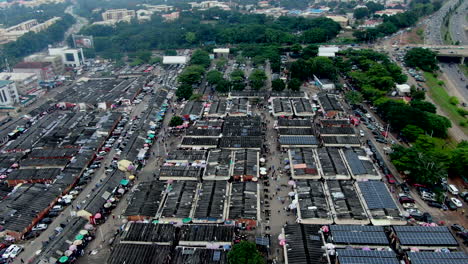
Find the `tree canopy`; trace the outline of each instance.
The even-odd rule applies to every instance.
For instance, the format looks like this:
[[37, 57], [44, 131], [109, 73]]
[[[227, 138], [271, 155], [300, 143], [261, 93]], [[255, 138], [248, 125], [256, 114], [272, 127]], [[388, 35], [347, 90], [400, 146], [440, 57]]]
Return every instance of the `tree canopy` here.
[[249, 78], [251, 87], [256, 90], [258, 90], [262, 88], [265, 84], [265, 82], [267, 79], [265, 72], [259, 69], [254, 69], [250, 75]]
[[256, 247], [255, 243], [247, 241], [242, 241], [239, 243], [234, 245], [232, 249], [228, 253], [228, 264], [264, 264], [265, 262], [264, 258], [260, 254]]
[[278, 79], [273, 80], [272, 83], [272, 90], [275, 91], [282, 91], [284, 90], [286, 86], [284, 81], [283, 80], [278, 78]]
[[173, 116], [170, 121], [169, 124], [170, 127], [173, 127], [178, 126], [183, 124], [183, 119], [179, 116]]
[[190, 60], [190, 64], [195, 65], [200, 65], [204, 67], [204, 68], [208, 68], [209, 67], [211, 62], [208, 52], [207, 52], [203, 50], [196, 50], [192, 55]]
[[361, 93], [357, 91], [350, 91], [345, 94], [345, 96], [346, 100], [350, 103], [348, 104], [357, 105], [363, 102], [363, 97]]
[[413, 48], [407, 52], [404, 58], [406, 65], [410, 67], [417, 67], [425, 71], [431, 71], [431, 72], [438, 69], [436, 55], [436, 53], [431, 50], [423, 48]]
[[293, 91], [299, 91], [302, 83], [301, 82], [300, 80], [296, 78], [292, 78], [288, 83], [288, 89], [292, 90]]
[[188, 84], [183, 83], [177, 88], [176, 92], [176, 96], [180, 99], [183, 99], [188, 100], [193, 94], [193, 90], [192, 86]]
[[179, 75], [178, 79], [180, 83], [191, 85], [195, 84], [201, 81], [201, 79], [205, 71], [206, 70], [202, 67], [204, 66], [196, 65], [193, 65], [186, 67], [183, 72]]

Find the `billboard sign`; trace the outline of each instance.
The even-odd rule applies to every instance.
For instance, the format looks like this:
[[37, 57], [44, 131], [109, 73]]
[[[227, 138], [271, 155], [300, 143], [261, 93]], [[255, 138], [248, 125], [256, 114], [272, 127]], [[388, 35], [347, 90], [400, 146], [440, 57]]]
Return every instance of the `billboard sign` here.
[[73, 41], [76, 49], [77, 48], [93, 48], [93, 37], [91, 36], [77, 35], [73, 35]]

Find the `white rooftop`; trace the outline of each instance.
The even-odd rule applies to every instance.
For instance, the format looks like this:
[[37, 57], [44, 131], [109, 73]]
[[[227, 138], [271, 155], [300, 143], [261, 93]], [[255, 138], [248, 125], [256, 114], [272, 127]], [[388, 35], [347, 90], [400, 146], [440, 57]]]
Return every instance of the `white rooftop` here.
[[214, 50], [213, 48], [213, 53], [221, 53], [228, 54], [230, 53], [230, 49], [228, 48], [215, 48]]
[[187, 58], [186, 56], [163, 56], [163, 64], [186, 64], [188, 59]]

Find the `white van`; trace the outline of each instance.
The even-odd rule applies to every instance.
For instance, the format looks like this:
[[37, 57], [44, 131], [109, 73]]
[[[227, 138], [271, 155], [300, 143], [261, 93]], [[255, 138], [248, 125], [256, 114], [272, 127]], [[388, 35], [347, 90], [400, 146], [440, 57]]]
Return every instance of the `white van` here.
[[459, 191], [455, 185], [451, 184], [449, 184], [448, 187], [449, 192], [453, 194], [454, 195], [458, 195], [459, 193]]

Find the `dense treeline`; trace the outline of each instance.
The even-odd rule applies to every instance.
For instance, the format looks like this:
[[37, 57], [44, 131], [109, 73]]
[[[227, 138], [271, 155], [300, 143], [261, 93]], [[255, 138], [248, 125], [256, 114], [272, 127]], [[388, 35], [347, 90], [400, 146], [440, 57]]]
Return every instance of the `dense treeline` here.
[[298, 17], [282, 17], [275, 19], [262, 15], [243, 14], [236, 12], [228, 12], [216, 9], [212, 9], [201, 12], [181, 12], [181, 18], [173, 22], [165, 22], [156, 14], [151, 21], [144, 23], [120, 23], [114, 27], [96, 25], [85, 28], [81, 33], [95, 36], [95, 51], [108, 58], [113, 58], [123, 52], [134, 52], [138, 50], [165, 49], [181, 48], [213, 43], [219, 44], [262, 43], [273, 44], [314, 43], [324, 42], [335, 37], [340, 30], [339, 24], [327, 18], [319, 18], [309, 19]]
[[12, 26], [31, 19], [36, 19], [40, 22], [43, 22], [51, 18], [55, 17], [59, 17], [63, 15], [66, 7], [70, 5], [69, 1], [64, 3], [54, 4], [44, 4], [33, 8], [20, 5], [14, 5], [9, 8], [4, 9], [0, 10], [0, 24], [2, 24], [6, 27]]
[[441, 2], [438, 1], [430, 3], [432, 2], [429, 0], [416, 0], [411, 2], [410, 9], [409, 11], [391, 16], [383, 15], [383, 23], [376, 27], [364, 30], [355, 31], [353, 34], [358, 40], [363, 41], [374, 41], [378, 38], [395, 33], [399, 30], [408, 27], [412, 26], [416, 24], [419, 18], [430, 14], [438, 10], [441, 6]]
[[21, 58], [44, 49], [49, 45], [63, 40], [64, 34], [71, 25], [74, 24], [75, 19], [71, 15], [65, 14], [60, 21], [58, 21], [47, 29], [41, 32], [37, 33], [32, 33], [34, 32], [27, 33], [14, 42], [7, 43], [1, 47], [0, 54], [1, 56], [0, 61], [3, 62], [5, 57], [10, 61], [10, 65], [17, 61]]

